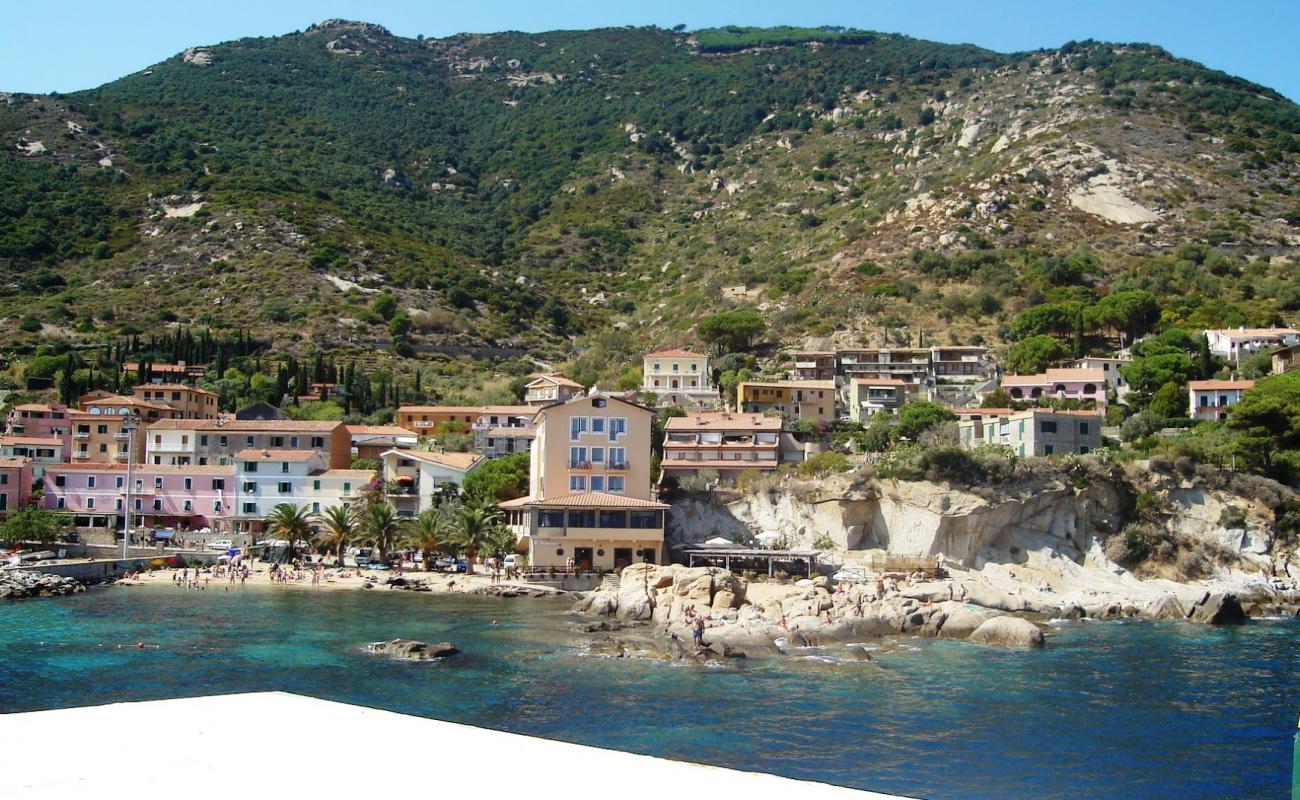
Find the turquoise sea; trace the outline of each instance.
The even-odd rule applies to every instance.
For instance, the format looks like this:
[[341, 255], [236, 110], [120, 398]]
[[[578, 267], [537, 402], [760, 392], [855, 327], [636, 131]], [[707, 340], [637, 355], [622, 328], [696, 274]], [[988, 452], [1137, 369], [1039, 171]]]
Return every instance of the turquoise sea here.
[[[1070, 623], [1056, 627], [1043, 651], [1017, 652], [915, 638], [879, 643], [875, 663], [841, 660], [835, 648], [714, 667], [586, 656], [582, 636], [568, 629], [567, 602], [418, 595], [381, 589], [366, 593], [259, 587], [225, 593], [216, 583], [205, 592], [167, 586], [94, 589], [78, 596], [0, 603], [0, 712], [216, 693], [281, 690], [539, 736], [926, 798], [1272, 798], [1289, 797], [1292, 738], [1300, 705], [1300, 623], [1289, 619], [1221, 629], [1169, 623]], [[362, 651], [367, 642], [396, 636], [455, 643], [466, 653], [446, 662], [411, 664], [377, 658]]]

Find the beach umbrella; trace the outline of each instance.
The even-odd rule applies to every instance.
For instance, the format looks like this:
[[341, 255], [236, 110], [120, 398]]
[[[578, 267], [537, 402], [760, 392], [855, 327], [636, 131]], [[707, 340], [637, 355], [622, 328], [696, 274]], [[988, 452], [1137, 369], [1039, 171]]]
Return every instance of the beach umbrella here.
[[719, 548], [729, 548], [738, 546], [732, 541], [722, 537], [714, 537], [704, 542], [703, 544], [708, 547]]
[[782, 539], [782, 535], [774, 531], [765, 531], [755, 536], [756, 540], [764, 546], [770, 548]]

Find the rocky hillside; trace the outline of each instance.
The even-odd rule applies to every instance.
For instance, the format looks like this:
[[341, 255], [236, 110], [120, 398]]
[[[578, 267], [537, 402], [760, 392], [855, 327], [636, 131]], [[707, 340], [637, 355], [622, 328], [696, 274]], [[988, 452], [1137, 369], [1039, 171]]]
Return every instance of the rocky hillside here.
[[446, 345], [514, 347], [548, 358], [565, 358], [579, 340], [615, 328], [630, 330], [632, 346], [692, 341], [695, 320], [723, 306], [757, 306], [769, 324], [768, 343], [787, 346], [822, 338], [874, 343], [932, 337], [1000, 342], [1013, 315], [1027, 303], [1138, 287], [1178, 301], [1166, 314], [1176, 325], [1264, 323], [1300, 309], [1300, 288], [1289, 256], [1300, 239], [1300, 201], [1295, 197], [1300, 109], [1274, 92], [1142, 45], [1070, 43], [1054, 51], [1006, 54], [870, 32], [725, 29], [684, 34], [652, 28], [404, 39], [372, 24], [331, 20], [293, 34], [199, 47], [99, 88], [69, 95], [0, 95], [0, 311], [5, 335], [20, 343], [49, 334], [94, 340], [170, 324], [246, 326], [286, 348], [387, 349], [394, 329], [370, 309], [374, 292], [395, 292], [411, 323], [409, 354]]

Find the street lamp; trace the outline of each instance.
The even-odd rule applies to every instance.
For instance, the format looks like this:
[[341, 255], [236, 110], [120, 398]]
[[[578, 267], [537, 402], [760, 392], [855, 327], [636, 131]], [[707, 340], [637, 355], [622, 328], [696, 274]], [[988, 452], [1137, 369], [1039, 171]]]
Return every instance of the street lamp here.
[[128, 550], [132, 513], [131, 497], [132, 479], [132, 463], [134, 459], [133, 445], [135, 432], [139, 429], [139, 417], [129, 413], [122, 418], [121, 432], [127, 436], [127, 456], [122, 548], [122, 560], [128, 560]]

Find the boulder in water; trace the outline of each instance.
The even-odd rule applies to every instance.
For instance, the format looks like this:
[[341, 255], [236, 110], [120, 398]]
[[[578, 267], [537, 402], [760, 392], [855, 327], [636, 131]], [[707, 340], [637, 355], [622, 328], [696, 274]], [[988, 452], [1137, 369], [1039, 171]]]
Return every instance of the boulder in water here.
[[986, 620], [970, 634], [967, 640], [975, 643], [1000, 645], [1014, 647], [1033, 647], [1042, 646], [1043, 638], [1041, 630], [1033, 623], [1017, 617], [1003, 616]]
[[448, 657], [460, 653], [459, 649], [447, 642], [432, 644], [419, 641], [396, 638], [389, 640], [370, 644], [367, 649], [373, 654], [384, 655], [401, 660], [422, 661]]
[[1214, 625], [1241, 624], [1245, 622], [1246, 616], [1237, 595], [1229, 593], [1213, 593], [1206, 596], [1188, 612], [1188, 620], [1195, 622]]

